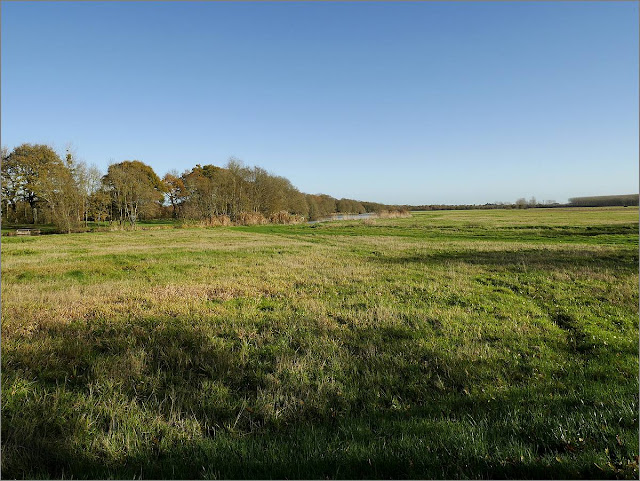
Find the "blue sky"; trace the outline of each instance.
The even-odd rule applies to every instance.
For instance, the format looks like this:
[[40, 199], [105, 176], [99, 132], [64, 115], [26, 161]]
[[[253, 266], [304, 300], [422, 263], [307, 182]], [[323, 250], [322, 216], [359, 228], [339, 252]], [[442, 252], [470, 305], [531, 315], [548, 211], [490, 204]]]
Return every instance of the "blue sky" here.
[[520, 197], [565, 201], [568, 197], [638, 192], [638, 2], [351, 2], [273, 3], [167, 2], [1, 2], [1, 142], [11, 148], [24, 142], [53, 144], [61, 153], [70, 142], [80, 158], [105, 170], [110, 161], [137, 159], [149, 164], [161, 175], [174, 168], [181, 172], [200, 162], [222, 165], [231, 155], [289, 178], [301, 191], [390, 203], [476, 203], [512, 201]]

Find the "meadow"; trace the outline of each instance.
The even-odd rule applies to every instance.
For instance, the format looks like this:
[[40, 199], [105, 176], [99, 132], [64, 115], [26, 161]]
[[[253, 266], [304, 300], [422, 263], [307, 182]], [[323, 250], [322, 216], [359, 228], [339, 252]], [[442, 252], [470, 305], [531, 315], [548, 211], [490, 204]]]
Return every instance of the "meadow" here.
[[621, 208], [590, 208], [420, 212], [408, 218], [328, 222], [308, 225], [199, 228], [175, 228], [167, 225], [145, 230], [2, 238], [2, 478], [638, 478], [638, 210]]

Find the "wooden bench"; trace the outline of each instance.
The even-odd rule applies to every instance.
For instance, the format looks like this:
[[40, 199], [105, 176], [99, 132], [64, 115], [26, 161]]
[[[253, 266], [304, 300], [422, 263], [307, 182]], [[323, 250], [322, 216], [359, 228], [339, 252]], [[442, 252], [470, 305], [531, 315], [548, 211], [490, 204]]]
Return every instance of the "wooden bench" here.
[[17, 229], [16, 232], [17, 235], [38, 235], [40, 234], [40, 230], [38, 229]]

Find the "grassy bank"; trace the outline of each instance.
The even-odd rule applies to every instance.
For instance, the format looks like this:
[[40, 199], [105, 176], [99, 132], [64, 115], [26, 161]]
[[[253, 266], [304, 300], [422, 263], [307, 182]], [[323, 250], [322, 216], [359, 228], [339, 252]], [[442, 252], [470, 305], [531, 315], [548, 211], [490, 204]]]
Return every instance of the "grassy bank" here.
[[441, 211], [417, 213], [410, 218], [334, 222], [310, 225], [170, 229], [2, 239], [2, 477], [149, 478], [499, 478], [638, 478], [638, 213], [624, 207], [512, 211]]

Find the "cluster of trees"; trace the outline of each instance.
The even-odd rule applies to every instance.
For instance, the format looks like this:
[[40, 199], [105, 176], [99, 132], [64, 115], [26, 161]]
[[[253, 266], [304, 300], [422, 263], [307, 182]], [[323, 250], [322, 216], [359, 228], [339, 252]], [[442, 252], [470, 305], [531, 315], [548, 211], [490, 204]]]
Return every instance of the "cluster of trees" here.
[[199, 164], [181, 174], [174, 170], [160, 178], [150, 166], [136, 160], [111, 164], [104, 176], [97, 167], [77, 161], [68, 151], [64, 161], [50, 146], [23, 144], [9, 152], [5, 147], [2, 151], [2, 219], [11, 223], [54, 224], [62, 231], [71, 232], [89, 221], [107, 221], [111, 223], [135, 225], [138, 220], [168, 217], [212, 222], [223, 217], [233, 222], [246, 218], [248, 213], [261, 220], [296, 218], [316, 219], [336, 213], [360, 213], [382, 211], [390, 206], [347, 199], [337, 199], [325, 194], [303, 194], [286, 178], [274, 175], [259, 167], [248, 167], [232, 157], [224, 167]]
[[636, 194], [629, 194], [627, 195], [616, 195], [600, 196], [580, 197], [570, 198], [569, 201], [571, 206], [586, 206], [590, 207], [605, 206], [639, 206], [639, 196]]
[[6, 148], [2, 148], [2, 219], [12, 223], [55, 224], [60, 231], [70, 232], [89, 221], [114, 221], [135, 223], [138, 218], [157, 214], [164, 199], [164, 184], [149, 166], [137, 161], [126, 161], [109, 166], [107, 174], [103, 175], [97, 167], [76, 161], [68, 151], [64, 161], [50, 146], [22, 144], [9, 153]]
[[363, 213], [368, 212], [360, 201], [348, 199], [337, 199], [325, 194], [306, 194], [301, 192], [285, 177], [273, 175], [260, 167], [246, 167], [239, 160], [231, 158], [224, 168], [212, 165], [198, 165], [180, 175], [175, 171], [167, 173], [164, 177], [168, 202], [171, 207], [171, 216], [175, 218], [208, 220], [212, 221], [221, 216], [226, 216], [232, 221], [236, 221], [247, 213], [259, 215], [266, 219], [273, 219], [275, 214], [284, 212], [296, 216], [313, 220], [339, 212], [344, 213]]
[[562, 205], [553, 200], [545, 200], [541, 202], [537, 201], [535, 197], [531, 197], [528, 201], [524, 198], [517, 199], [513, 207], [523, 209], [523, 208], [544, 207], [558, 207]]
[[167, 196], [172, 208], [172, 217], [177, 218], [212, 220], [219, 216], [227, 216], [234, 222], [242, 213], [259, 213], [265, 216], [284, 211], [294, 215], [306, 216], [308, 212], [305, 195], [298, 191], [286, 178], [272, 175], [260, 167], [246, 167], [239, 160], [231, 158], [224, 168], [212, 165], [198, 165], [180, 175], [175, 170], [167, 174], [162, 178], [167, 188]]
[[513, 203], [505, 202], [500, 202], [480, 204], [463, 204], [449, 205], [445, 204], [419, 205], [414, 205], [392, 206], [399, 210], [423, 211], [438, 210], [472, 210], [481, 209], [485, 210], [489, 209], [518, 209], [546, 207], [565, 207], [569, 205], [560, 204], [553, 200], [545, 200], [541, 202], [537, 201], [535, 197], [531, 197], [528, 201], [526, 198], [520, 198]]
[[83, 221], [87, 222], [90, 209], [91, 196], [98, 190], [101, 183], [101, 173], [94, 167], [88, 167], [83, 163], [76, 163], [69, 152], [64, 161], [49, 146], [24, 144], [9, 153], [6, 147], [2, 149], [1, 187], [2, 191], [2, 219], [11, 222], [54, 223], [62, 230], [69, 232]]
[[575, 206], [638, 205], [638, 195], [625, 195], [571, 198], [569, 204], [559, 204], [551, 200], [540, 203], [533, 197], [528, 200], [522, 198], [513, 203], [498, 203], [478, 205], [390, 205], [346, 199], [337, 199], [325, 194], [304, 194], [294, 187], [287, 178], [271, 174], [261, 167], [248, 167], [237, 159], [231, 158], [224, 167], [199, 164], [181, 174], [174, 170], [160, 178], [150, 166], [136, 160], [111, 164], [104, 175], [98, 168], [76, 160], [69, 151], [63, 159], [48, 145], [23, 144], [9, 152], [7, 148], [2, 148], [2, 219], [11, 223], [54, 224], [62, 231], [70, 232], [92, 221], [106, 221], [113, 223], [134, 225], [141, 219], [165, 218], [186, 219], [214, 223], [222, 219], [229, 222], [285, 222], [294, 219], [319, 219], [335, 213], [357, 214], [384, 211], [486, 209]]

